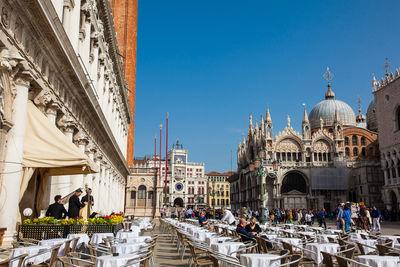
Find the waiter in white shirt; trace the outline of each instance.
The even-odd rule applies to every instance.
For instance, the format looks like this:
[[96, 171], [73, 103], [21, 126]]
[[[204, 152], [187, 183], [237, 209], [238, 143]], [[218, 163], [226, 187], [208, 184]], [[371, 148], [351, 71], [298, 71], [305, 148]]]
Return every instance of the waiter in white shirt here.
[[225, 209], [227, 208], [223, 207], [222, 210], [223, 214], [224, 214], [221, 220], [220, 221], [220, 222], [224, 222], [230, 225], [234, 225], [235, 223], [235, 219], [231, 211]]

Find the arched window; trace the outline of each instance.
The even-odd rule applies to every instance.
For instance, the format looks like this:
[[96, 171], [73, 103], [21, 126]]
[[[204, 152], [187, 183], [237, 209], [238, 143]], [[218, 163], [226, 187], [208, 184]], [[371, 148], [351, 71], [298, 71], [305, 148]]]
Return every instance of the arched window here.
[[362, 152], [361, 153], [364, 158], [366, 155], [366, 150], [364, 146], [362, 149]]
[[345, 149], [345, 152], [346, 156], [350, 156], [350, 150], [347, 146]]
[[361, 137], [361, 145], [365, 145], [366, 144], [365, 137]]
[[146, 186], [142, 185], [140, 185], [138, 191], [138, 199], [146, 199]]
[[345, 145], [349, 145], [349, 138], [347, 137], [345, 137]]
[[352, 137], [352, 145], [358, 145], [357, 137], [358, 136], [354, 135]]
[[353, 149], [353, 156], [358, 156], [358, 149], [359, 148], [355, 147]]
[[396, 130], [400, 130], [400, 107], [398, 107], [396, 111], [396, 119], [395, 117], [396, 121]]

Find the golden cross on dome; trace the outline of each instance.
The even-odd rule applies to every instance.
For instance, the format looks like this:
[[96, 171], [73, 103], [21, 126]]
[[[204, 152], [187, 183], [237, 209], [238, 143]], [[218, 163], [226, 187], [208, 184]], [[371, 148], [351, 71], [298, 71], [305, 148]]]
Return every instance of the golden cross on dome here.
[[332, 80], [334, 76], [332, 72], [331, 74], [329, 67], [327, 67], [327, 71], [326, 72], [323, 76], [328, 82], [329, 84], [331, 79]]

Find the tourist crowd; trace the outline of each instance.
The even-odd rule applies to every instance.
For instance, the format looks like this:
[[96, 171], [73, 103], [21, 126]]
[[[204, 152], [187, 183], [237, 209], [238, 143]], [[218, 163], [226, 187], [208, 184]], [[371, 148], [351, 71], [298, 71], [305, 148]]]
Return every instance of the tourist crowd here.
[[[327, 220], [335, 220], [338, 229], [349, 231], [352, 229], [360, 229], [376, 231], [380, 232], [380, 222], [386, 217], [375, 207], [367, 208], [364, 204], [346, 202], [338, 204], [334, 211], [328, 212], [324, 209], [266, 209], [264, 211], [264, 217], [265, 221], [269, 221], [277, 224], [285, 224], [290, 223], [310, 225], [317, 225], [321, 227], [327, 228], [326, 224]], [[210, 218], [221, 219], [224, 217], [225, 209], [215, 210], [208, 208], [200, 210], [188, 208], [188, 209], [177, 207], [169, 207], [161, 210], [161, 217], [182, 218], [201, 218], [203, 213], [205, 219], [212, 219]], [[242, 218], [249, 221], [252, 217], [260, 220], [261, 210], [252, 210], [244, 207], [238, 210], [227, 211], [235, 217]]]

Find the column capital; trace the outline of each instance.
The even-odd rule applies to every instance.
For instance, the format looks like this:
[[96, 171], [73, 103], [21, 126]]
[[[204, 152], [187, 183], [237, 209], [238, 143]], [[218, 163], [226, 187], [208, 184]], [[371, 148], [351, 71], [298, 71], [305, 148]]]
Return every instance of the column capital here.
[[15, 75], [14, 82], [17, 85], [28, 87], [30, 86], [30, 82], [34, 79], [28, 71], [21, 71], [23, 72], [19, 72]]
[[80, 146], [81, 145], [87, 145], [89, 142], [87, 134], [81, 129], [74, 137], [74, 139], [73, 137], [74, 143], [75, 143]]
[[86, 150], [85, 152], [89, 154], [95, 154], [95, 153], [97, 150], [95, 143], [94, 145], [92, 141], [89, 141], [87, 147], [86, 145]]
[[73, 133], [76, 127], [76, 123], [73, 117], [68, 113], [66, 114], [65, 114], [58, 120], [57, 125], [64, 133]]
[[41, 92], [35, 97], [33, 101], [42, 112], [45, 112], [46, 110], [46, 106], [53, 100], [50, 91], [46, 90], [41, 90]]

